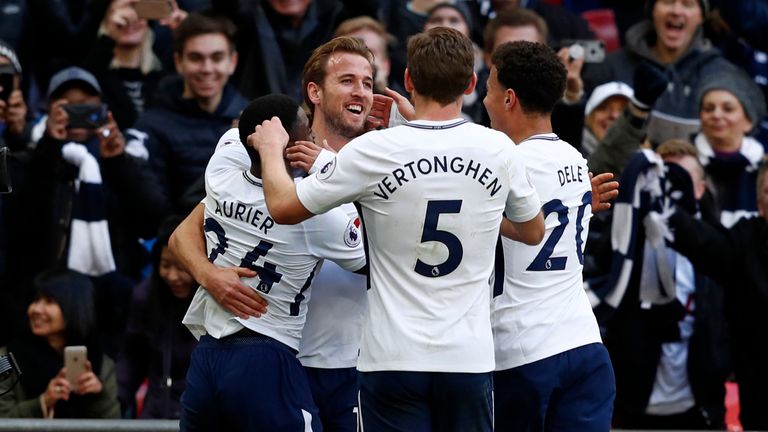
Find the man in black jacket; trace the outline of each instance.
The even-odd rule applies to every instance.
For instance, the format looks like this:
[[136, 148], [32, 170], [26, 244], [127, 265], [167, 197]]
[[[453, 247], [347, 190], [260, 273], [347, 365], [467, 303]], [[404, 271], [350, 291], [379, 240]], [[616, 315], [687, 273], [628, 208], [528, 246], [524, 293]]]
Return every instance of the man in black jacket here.
[[759, 430], [768, 429], [768, 412], [765, 408], [768, 404], [768, 346], [765, 342], [768, 338], [768, 249], [768, 165], [764, 162], [759, 171], [757, 183], [758, 187], [758, 208], [760, 216], [741, 220], [728, 230], [704, 223], [679, 210], [675, 211], [668, 220], [674, 235], [673, 247], [689, 258], [697, 270], [713, 278], [724, 286], [726, 299], [726, 316], [729, 326], [733, 366], [739, 386], [740, 420], [745, 430]]
[[193, 12], [175, 29], [175, 49], [174, 60], [179, 77], [170, 77], [159, 84], [154, 106], [143, 113], [132, 129], [128, 130], [129, 144], [145, 145], [149, 153], [149, 163], [157, 177], [159, 188], [169, 199], [177, 211], [187, 211], [185, 195], [189, 192], [192, 196], [187, 200], [194, 205], [205, 195], [201, 179], [220, 136], [232, 126], [247, 102], [229, 82], [237, 64], [238, 57], [233, 41], [235, 27], [229, 20], [197, 12]]

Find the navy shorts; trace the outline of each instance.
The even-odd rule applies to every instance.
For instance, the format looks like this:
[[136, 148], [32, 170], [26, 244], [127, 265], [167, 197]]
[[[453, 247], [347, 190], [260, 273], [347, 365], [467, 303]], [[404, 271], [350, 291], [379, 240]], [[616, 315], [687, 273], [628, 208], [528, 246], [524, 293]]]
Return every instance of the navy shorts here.
[[360, 383], [359, 402], [360, 432], [377, 432], [381, 431], [396, 432], [489, 432], [493, 430], [492, 373], [457, 373], [381, 371], [377, 372], [359, 372]]
[[495, 412], [496, 431], [551, 431], [568, 430], [590, 432], [606, 432], [610, 430], [616, 388], [613, 370], [607, 350], [601, 343], [595, 343], [576, 348], [523, 366], [496, 372], [494, 376]]
[[350, 368], [328, 369], [305, 367], [311, 391], [318, 409], [324, 432], [357, 432], [357, 417], [358, 405], [357, 401], [358, 381], [356, 368]]
[[207, 335], [202, 337], [192, 354], [186, 381], [186, 388], [181, 398], [182, 409], [180, 425], [182, 431], [208, 431], [221, 430], [287, 432], [322, 431], [317, 409], [313, 401], [305, 372], [291, 348], [271, 338], [246, 330], [219, 340]]

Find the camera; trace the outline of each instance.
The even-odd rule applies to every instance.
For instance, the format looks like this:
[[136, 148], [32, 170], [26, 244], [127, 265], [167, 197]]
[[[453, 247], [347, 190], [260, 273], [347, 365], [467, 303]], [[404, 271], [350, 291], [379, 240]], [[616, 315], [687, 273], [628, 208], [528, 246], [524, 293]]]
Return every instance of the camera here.
[[14, 69], [9, 65], [2, 65], [0, 68], [0, 97], [3, 101], [7, 102], [14, 87], [14, 79], [16, 75]]
[[600, 40], [569, 40], [567, 39], [562, 41], [561, 46], [569, 48], [569, 54], [572, 59], [583, 58], [585, 63], [599, 63], [604, 61], [606, 55], [604, 42]]
[[68, 129], [80, 128], [85, 129], [96, 129], [107, 123], [107, 108], [106, 104], [66, 104], [61, 107], [67, 112], [69, 118], [67, 126]]

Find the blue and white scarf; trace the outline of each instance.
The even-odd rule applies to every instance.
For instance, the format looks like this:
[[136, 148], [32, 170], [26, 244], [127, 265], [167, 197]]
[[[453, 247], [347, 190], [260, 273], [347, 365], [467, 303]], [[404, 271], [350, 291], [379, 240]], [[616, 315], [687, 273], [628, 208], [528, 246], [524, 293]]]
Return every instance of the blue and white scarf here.
[[62, 157], [68, 162], [78, 167], [78, 176], [75, 182], [75, 191], [72, 207], [70, 237], [67, 264], [68, 268], [90, 276], [99, 276], [114, 271], [116, 267], [112, 251], [106, 215], [106, 208], [100, 168], [97, 160], [87, 149], [84, 145], [72, 142], [62, 146]]

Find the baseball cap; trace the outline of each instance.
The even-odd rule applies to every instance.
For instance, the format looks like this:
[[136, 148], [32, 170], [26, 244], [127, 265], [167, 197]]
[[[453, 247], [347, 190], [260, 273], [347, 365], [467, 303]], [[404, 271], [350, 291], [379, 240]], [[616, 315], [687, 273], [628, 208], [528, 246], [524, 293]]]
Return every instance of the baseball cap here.
[[77, 87], [100, 96], [102, 92], [97, 80], [90, 72], [78, 67], [69, 67], [56, 73], [50, 80], [47, 95], [49, 100], [60, 95], [65, 89], [74, 87], [76, 83], [81, 84]]
[[16, 74], [21, 74], [22, 70], [21, 66], [16, 53], [11, 45], [0, 39], [0, 56], [7, 58], [11, 66]]
[[596, 87], [593, 91], [586, 103], [584, 116], [588, 116], [596, 108], [607, 99], [613, 96], [623, 96], [630, 99], [634, 93], [632, 88], [628, 84], [617, 81], [612, 82], [606, 83]]

